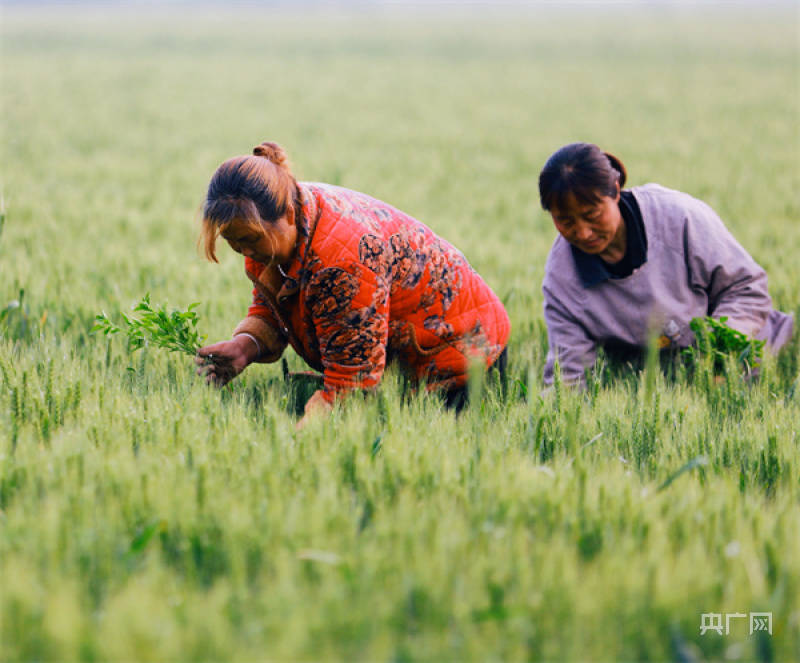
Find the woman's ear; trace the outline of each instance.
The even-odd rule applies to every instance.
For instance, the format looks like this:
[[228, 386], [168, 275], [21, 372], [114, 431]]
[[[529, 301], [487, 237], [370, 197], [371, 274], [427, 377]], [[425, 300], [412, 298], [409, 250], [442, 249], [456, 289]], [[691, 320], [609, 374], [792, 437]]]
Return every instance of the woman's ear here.
[[296, 217], [294, 204], [287, 207], [286, 218], [289, 225], [295, 225], [295, 217]]
[[621, 195], [621, 191], [619, 181], [618, 179], [615, 184], [616, 191], [615, 198], [615, 202], [619, 202]]

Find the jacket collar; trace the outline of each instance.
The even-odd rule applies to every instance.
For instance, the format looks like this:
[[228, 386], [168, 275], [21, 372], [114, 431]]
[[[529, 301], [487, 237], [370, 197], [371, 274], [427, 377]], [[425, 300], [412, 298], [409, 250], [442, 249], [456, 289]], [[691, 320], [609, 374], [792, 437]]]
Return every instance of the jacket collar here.
[[582, 284], [583, 288], [590, 288], [611, 278], [611, 274], [605, 267], [602, 260], [593, 255], [587, 254], [574, 246], [570, 245], [571, 252], [574, 260], [575, 266]]
[[282, 286], [275, 299], [282, 307], [287, 299], [295, 295], [299, 291], [302, 274], [321, 212], [318, 202], [313, 192], [308, 185], [298, 183], [298, 189], [300, 196], [300, 210], [296, 217], [295, 222], [298, 233], [298, 247], [294, 258], [285, 271], [286, 276]]

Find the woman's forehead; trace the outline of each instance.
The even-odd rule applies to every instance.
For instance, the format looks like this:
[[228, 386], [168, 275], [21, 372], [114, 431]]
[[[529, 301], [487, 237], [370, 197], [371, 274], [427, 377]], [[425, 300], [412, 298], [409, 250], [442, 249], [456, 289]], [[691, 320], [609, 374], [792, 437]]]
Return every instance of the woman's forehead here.
[[598, 205], [602, 203], [602, 196], [598, 195], [594, 198], [588, 198], [578, 197], [572, 192], [568, 192], [561, 199], [554, 202], [552, 206], [552, 213], [556, 216], [571, 216], [576, 215], [578, 216], [595, 209]]
[[241, 235], [258, 229], [258, 224], [252, 220], [246, 219], [239, 217], [234, 217], [222, 227], [220, 233], [223, 238], [233, 237], [237, 237]]

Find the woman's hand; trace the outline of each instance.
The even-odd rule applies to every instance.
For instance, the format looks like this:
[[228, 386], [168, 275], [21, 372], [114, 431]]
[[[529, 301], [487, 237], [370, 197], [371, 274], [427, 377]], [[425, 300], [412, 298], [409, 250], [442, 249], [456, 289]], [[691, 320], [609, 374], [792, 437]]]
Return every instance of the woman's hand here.
[[219, 342], [202, 348], [198, 351], [194, 361], [199, 365], [197, 371], [198, 375], [205, 375], [207, 383], [221, 388], [245, 369], [258, 355], [258, 348], [253, 340], [245, 335], [237, 335], [232, 340]]
[[296, 423], [296, 430], [300, 432], [309, 422], [312, 418], [313, 419], [328, 415], [333, 407], [323, 396], [321, 390], [317, 390], [307, 402], [304, 409], [304, 416]]

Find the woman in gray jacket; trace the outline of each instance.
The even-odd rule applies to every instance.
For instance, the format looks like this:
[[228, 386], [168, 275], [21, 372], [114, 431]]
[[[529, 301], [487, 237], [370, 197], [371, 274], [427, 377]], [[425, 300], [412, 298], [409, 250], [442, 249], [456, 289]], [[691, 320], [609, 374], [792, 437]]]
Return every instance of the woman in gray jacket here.
[[559, 235], [549, 253], [543, 285], [545, 318], [548, 330], [549, 350], [544, 373], [545, 384], [552, 383], [556, 358], [565, 382], [584, 382], [586, 369], [594, 364], [598, 345], [614, 354], [641, 351], [655, 334], [661, 347], [688, 347], [694, 339], [688, 323], [696, 316], [728, 317], [727, 324], [745, 334], [764, 340], [774, 352], [790, 340], [793, 317], [772, 309], [765, 272], [739, 244], [708, 205], [686, 194], [651, 183], [623, 191], [627, 173], [621, 161], [592, 144], [574, 143], [562, 147], [549, 158], [539, 176], [541, 206], [551, 214]]

